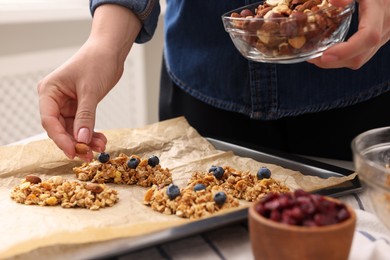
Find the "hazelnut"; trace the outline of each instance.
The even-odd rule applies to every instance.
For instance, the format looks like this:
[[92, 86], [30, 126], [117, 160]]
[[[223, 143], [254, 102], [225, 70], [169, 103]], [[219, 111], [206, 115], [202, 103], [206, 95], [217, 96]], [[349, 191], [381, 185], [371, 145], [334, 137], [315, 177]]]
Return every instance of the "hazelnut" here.
[[76, 143], [75, 148], [77, 153], [80, 154], [86, 154], [90, 151], [90, 147], [87, 144], [83, 143]]
[[254, 46], [256, 43], [258, 39], [256, 36], [247, 35], [243, 35], [245, 36], [242, 36], [243, 41], [244, 41], [251, 46]]
[[286, 21], [282, 21], [280, 24], [280, 30], [281, 34], [286, 36], [287, 37], [293, 37], [299, 34], [299, 33], [302, 34], [303, 30], [303, 28], [299, 27], [296, 21], [288, 20]]
[[247, 9], [243, 9], [240, 13], [240, 14], [242, 17], [246, 17], [250, 16], [253, 17], [254, 15], [254, 14], [251, 10]]
[[299, 36], [291, 38], [290, 39], [289, 37], [288, 42], [293, 48], [298, 49], [302, 48], [306, 42], [306, 37], [304, 36]]
[[260, 29], [263, 23], [263, 21], [261, 20], [252, 20], [250, 21], [249, 22], [247, 28], [249, 32], [255, 32]]
[[258, 41], [255, 46], [255, 48], [265, 56], [274, 56], [274, 49], [269, 47], [270, 46], [267, 46], [263, 43], [260, 41]]
[[323, 37], [322, 32], [317, 26], [313, 25], [309, 26], [304, 28], [304, 34], [308, 42], [316, 43]]
[[308, 20], [307, 14], [303, 13], [305, 12], [299, 12], [295, 11], [291, 13], [290, 17], [295, 19], [298, 26], [304, 26], [307, 22], [307, 18]]
[[264, 43], [266, 45], [270, 47], [276, 46], [285, 41], [285, 38], [280, 36], [280, 27], [278, 23], [274, 22], [265, 22], [262, 26], [260, 30], [257, 31], [257, 35], [260, 41]]
[[26, 182], [30, 182], [32, 184], [37, 184], [42, 182], [42, 180], [37, 176], [33, 175], [29, 175], [25, 177]]

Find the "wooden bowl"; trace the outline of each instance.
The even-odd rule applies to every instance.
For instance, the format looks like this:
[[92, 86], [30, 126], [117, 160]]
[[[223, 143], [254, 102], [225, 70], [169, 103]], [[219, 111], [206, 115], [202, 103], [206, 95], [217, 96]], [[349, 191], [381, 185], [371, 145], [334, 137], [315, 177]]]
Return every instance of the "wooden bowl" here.
[[276, 222], [268, 219], [259, 214], [255, 209], [256, 202], [250, 206], [248, 215], [249, 229], [252, 249], [255, 259], [271, 259], [273, 260], [284, 259], [292, 260], [297, 259], [301, 260], [308, 259], [344, 260], [348, 259], [349, 253], [351, 248], [356, 222], [356, 215], [352, 207], [346, 206], [350, 213], [350, 218], [342, 222], [326, 226], [316, 227], [308, 227], [289, 225]]

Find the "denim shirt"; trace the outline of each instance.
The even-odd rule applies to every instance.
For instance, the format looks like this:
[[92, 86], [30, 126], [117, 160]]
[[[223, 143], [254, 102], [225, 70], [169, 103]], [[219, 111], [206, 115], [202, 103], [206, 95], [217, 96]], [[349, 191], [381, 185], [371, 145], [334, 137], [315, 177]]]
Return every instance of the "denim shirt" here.
[[[255, 62], [245, 59], [235, 48], [228, 34], [224, 29], [221, 18], [224, 13], [247, 4], [258, 2], [246, 0], [212, 1], [198, 0], [167, 0], [167, 8], [165, 16], [165, 38], [164, 55], [169, 75], [178, 86], [194, 97], [218, 108], [233, 111], [247, 115], [254, 119], [270, 120], [307, 113], [320, 111], [347, 106], [364, 101], [388, 91], [390, 87], [390, 44], [388, 43], [380, 49], [374, 57], [359, 70], [343, 69], [321, 69], [309, 63], [305, 62], [294, 64], [272, 64]], [[131, 9], [138, 14], [144, 25], [136, 42], [143, 42], [149, 40], [154, 31], [159, 11], [158, 3], [152, 0], [148, 1], [134, 0], [91, 0], [91, 13], [97, 6], [103, 3], [115, 3], [123, 5]], [[357, 30], [357, 11], [355, 11], [349, 34], [350, 35]]]

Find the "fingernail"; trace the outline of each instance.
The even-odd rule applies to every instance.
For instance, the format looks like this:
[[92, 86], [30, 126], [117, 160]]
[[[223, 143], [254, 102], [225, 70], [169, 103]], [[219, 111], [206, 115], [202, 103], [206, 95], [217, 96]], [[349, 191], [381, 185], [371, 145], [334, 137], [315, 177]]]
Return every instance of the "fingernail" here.
[[326, 54], [327, 55], [322, 55], [321, 60], [323, 62], [334, 62], [338, 60], [339, 58], [337, 56]]
[[77, 139], [79, 139], [76, 141], [83, 143], [87, 143], [88, 145], [89, 141], [89, 130], [86, 128], [83, 128], [79, 129], [78, 135]]

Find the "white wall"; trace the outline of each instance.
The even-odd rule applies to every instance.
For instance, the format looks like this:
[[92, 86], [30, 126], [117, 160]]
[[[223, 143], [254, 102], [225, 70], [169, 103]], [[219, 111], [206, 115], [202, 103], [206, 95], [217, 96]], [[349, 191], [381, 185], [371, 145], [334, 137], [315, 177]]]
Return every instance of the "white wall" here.
[[[36, 87], [39, 80], [65, 61], [81, 46], [88, 36], [91, 24], [91, 18], [89, 12], [88, 0], [0, 0], [0, 110], [2, 114], [0, 118], [0, 145], [10, 143], [35, 134], [41, 133], [43, 130], [40, 124]], [[101, 103], [98, 107], [96, 129], [104, 129], [137, 127], [157, 121], [158, 97], [158, 90], [163, 40], [163, 22], [161, 17], [155, 36], [152, 41], [142, 45], [134, 45], [133, 49], [127, 59], [125, 71], [122, 78], [117, 85]]]

